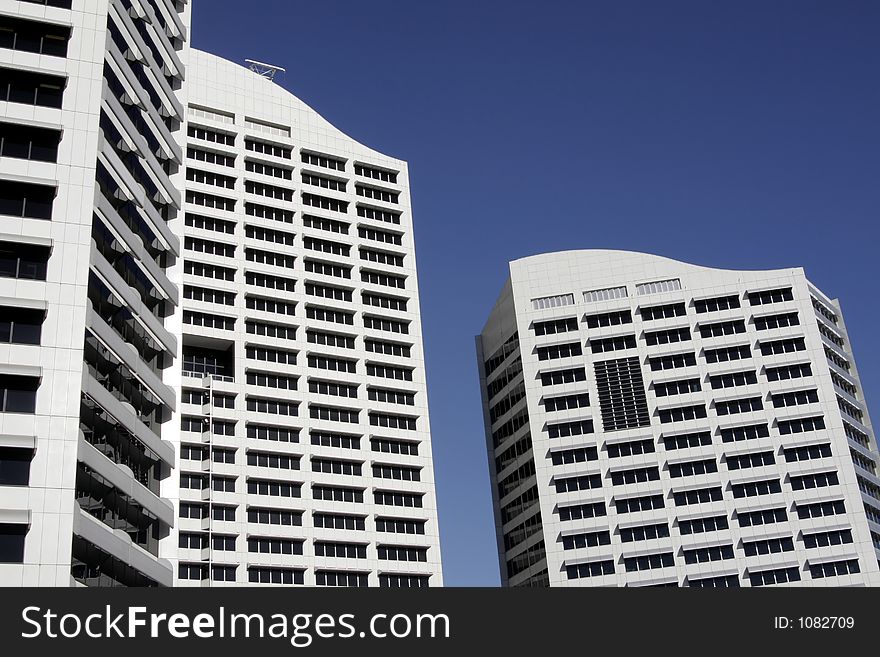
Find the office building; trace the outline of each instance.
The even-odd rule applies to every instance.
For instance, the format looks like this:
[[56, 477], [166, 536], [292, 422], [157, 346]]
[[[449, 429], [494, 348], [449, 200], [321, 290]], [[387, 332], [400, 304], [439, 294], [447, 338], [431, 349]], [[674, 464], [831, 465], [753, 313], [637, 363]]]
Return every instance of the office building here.
[[348, 138], [271, 80], [275, 67], [237, 65], [188, 48], [189, 3], [174, 0], [4, 1], [0, 2], [0, 131], [0, 403], [0, 584], [55, 586], [294, 584], [334, 586], [440, 586], [442, 581], [406, 162], [380, 155]]
[[181, 241], [169, 228], [182, 205], [177, 182], [184, 162], [179, 138], [186, 113], [179, 97], [183, 81], [189, 4], [173, 0], [1, 1], [0, 15], [0, 327], [0, 584], [8, 586], [152, 586], [173, 584], [173, 565], [159, 556], [159, 546], [175, 522], [173, 504], [159, 495], [163, 481], [172, 476], [177, 459], [173, 445], [162, 438], [163, 425], [173, 417], [176, 393], [164, 380], [178, 350], [179, 339], [169, 331], [167, 318], [175, 312], [178, 291], [167, 276], [180, 253]]
[[413, 587], [441, 585], [440, 557], [407, 164], [356, 143], [271, 79], [278, 70], [257, 64], [249, 68], [191, 49], [187, 74], [187, 123], [184, 212], [171, 223], [182, 241], [182, 255], [171, 276], [183, 294], [173, 333], [180, 336], [180, 407], [162, 435], [179, 448], [179, 473], [163, 483], [163, 494], [174, 502], [178, 516], [171, 541], [162, 544], [162, 554], [175, 564], [178, 585], [278, 584]]
[[809, 282], [801, 268], [766, 271], [719, 270], [631, 252], [584, 250], [537, 255], [510, 262], [510, 275], [477, 343], [501, 575], [505, 586], [875, 586], [880, 584], [880, 485], [877, 446], [840, 305]]

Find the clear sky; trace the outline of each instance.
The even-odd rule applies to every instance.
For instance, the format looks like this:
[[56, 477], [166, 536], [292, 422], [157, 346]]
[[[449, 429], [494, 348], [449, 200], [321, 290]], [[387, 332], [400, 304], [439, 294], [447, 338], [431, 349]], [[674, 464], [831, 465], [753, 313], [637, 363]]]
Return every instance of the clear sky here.
[[194, 0], [193, 45], [238, 62], [250, 57], [287, 68], [279, 82], [354, 139], [409, 162], [446, 584], [496, 585], [498, 574], [474, 341], [507, 275], [506, 262], [524, 255], [573, 248], [612, 248], [651, 252], [699, 264], [742, 269], [804, 266], [814, 283], [842, 302], [866, 392], [875, 412], [880, 406], [880, 349], [875, 344], [880, 318], [878, 263], [880, 182], [880, 3], [875, 0], [720, 0], [490, 1]]

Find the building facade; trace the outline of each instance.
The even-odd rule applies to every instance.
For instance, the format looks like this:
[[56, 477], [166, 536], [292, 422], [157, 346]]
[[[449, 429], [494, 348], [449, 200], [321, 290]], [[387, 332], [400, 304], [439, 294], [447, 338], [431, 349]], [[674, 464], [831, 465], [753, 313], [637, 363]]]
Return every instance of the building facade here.
[[186, 47], [190, 3], [171, 0], [0, 0], [0, 205], [0, 585], [62, 586], [293, 584], [336, 586], [440, 586], [442, 580], [406, 163], [365, 148], [336, 130], [303, 103], [258, 73]]
[[173, 331], [179, 337], [180, 377], [172, 385], [181, 392], [178, 411], [162, 436], [179, 448], [179, 476], [163, 482], [162, 494], [174, 502], [177, 518], [172, 540], [163, 543], [162, 554], [176, 565], [176, 582], [181, 585], [282, 584], [413, 587], [441, 585], [440, 555], [407, 165], [349, 139], [289, 92], [252, 70], [192, 49], [187, 70], [187, 124], [184, 211], [171, 225], [182, 238], [182, 257], [170, 276], [183, 294]]
[[711, 269], [638, 253], [584, 250], [537, 255], [510, 263], [510, 276], [477, 342], [501, 574], [505, 586], [680, 586], [713, 587], [780, 585], [811, 586], [880, 585], [880, 485], [877, 447], [840, 306], [808, 281], [802, 269], [735, 271]]
[[0, 5], [0, 205], [0, 563], [0, 584], [17, 586], [170, 585], [174, 580], [172, 564], [159, 556], [159, 545], [175, 522], [173, 504], [159, 495], [162, 481], [171, 476], [176, 463], [175, 446], [162, 439], [162, 427], [176, 409], [175, 393], [165, 379], [179, 346], [166, 321], [177, 305], [177, 289], [167, 276], [180, 252], [180, 240], [169, 228], [181, 207], [179, 185], [183, 156], [179, 141], [185, 113], [180, 100], [189, 9], [186, 2], [167, 0], [1, 0]]

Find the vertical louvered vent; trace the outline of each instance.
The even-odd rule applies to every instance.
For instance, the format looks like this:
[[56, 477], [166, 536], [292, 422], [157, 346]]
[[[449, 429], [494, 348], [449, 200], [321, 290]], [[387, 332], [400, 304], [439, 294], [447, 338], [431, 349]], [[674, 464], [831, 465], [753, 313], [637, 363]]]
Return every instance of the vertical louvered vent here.
[[595, 371], [604, 432], [648, 426], [650, 422], [645, 390], [639, 361], [636, 357], [604, 361], [595, 363]]

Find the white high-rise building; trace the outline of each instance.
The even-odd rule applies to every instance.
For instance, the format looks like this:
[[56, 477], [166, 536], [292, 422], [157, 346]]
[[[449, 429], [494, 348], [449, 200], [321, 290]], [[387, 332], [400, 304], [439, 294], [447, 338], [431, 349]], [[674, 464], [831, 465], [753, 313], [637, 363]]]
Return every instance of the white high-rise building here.
[[283, 584], [414, 587], [442, 585], [417, 280], [406, 163], [374, 151], [349, 138], [268, 77], [209, 54], [191, 50], [187, 72], [187, 132], [184, 212], [171, 224], [183, 243], [182, 258], [171, 275], [181, 292], [182, 313], [174, 317], [174, 333], [180, 336], [180, 406], [162, 436], [179, 447], [179, 477], [163, 482], [163, 494], [174, 501], [177, 517], [173, 540], [163, 543], [162, 554], [176, 564], [176, 582], [182, 585]]
[[0, 0], [0, 586], [279, 584], [401, 586], [440, 586], [442, 578], [406, 163], [361, 146], [328, 124], [310, 108], [259, 73], [200, 52], [187, 48], [190, 5], [184, 0]]
[[174, 579], [172, 564], [159, 556], [159, 544], [175, 522], [173, 504], [159, 495], [162, 480], [170, 477], [176, 462], [175, 446], [161, 438], [162, 424], [171, 419], [177, 393], [163, 379], [178, 350], [179, 339], [170, 332], [165, 318], [176, 311], [177, 291], [166, 274], [179, 254], [181, 242], [169, 226], [182, 204], [177, 182], [184, 159], [179, 141], [186, 110], [178, 98], [183, 80], [189, 6], [181, 0], [0, 0], [0, 333], [0, 586], [171, 585]]
[[691, 265], [656, 256], [617, 251], [585, 250], [538, 255], [510, 262], [510, 276], [477, 343], [502, 581], [506, 586], [641, 586], [880, 585], [880, 485], [877, 447], [840, 306], [809, 282], [801, 268], [770, 271], [727, 271]]

